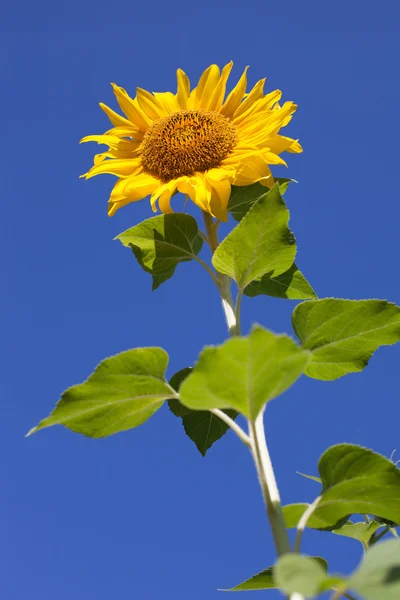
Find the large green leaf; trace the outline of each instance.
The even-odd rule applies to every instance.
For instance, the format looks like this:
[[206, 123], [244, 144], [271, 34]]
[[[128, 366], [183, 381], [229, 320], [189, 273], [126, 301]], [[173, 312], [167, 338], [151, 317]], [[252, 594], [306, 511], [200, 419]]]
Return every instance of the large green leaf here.
[[[239, 222], [247, 213], [250, 209], [269, 189], [259, 183], [256, 183], [248, 186], [232, 186], [231, 190], [231, 194], [228, 205], [228, 209], [231, 213], [234, 219]], [[278, 183], [280, 194], [283, 196], [286, 191], [289, 184], [295, 180], [283, 178], [275, 179], [275, 183]]]
[[217, 408], [235, 410], [247, 417], [254, 419], [266, 403], [281, 394], [294, 383], [302, 373], [309, 359], [308, 351], [300, 349], [292, 339], [285, 335], [277, 335], [260, 327], [255, 327], [247, 337], [235, 337], [218, 346], [206, 347], [200, 355], [199, 360], [192, 372], [183, 383], [180, 389], [180, 401], [191, 409], [200, 410]]
[[400, 540], [394, 539], [373, 545], [367, 552], [360, 566], [351, 577], [347, 584], [348, 587], [358, 593], [366, 600], [399, 600], [400, 596]]
[[233, 278], [237, 282], [239, 289], [244, 290], [252, 281], [261, 279], [263, 275], [267, 274], [271, 277], [276, 277], [289, 269], [294, 261], [296, 250], [295, 240], [288, 226], [289, 212], [280, 194], [278, 185], [275, 185], [270, 191], [261, 196], [239, 223], [219, 245], [213, 255], [212, 261], [216, 270]]
[[[324, 531], [331, 531], [342, 526], [349, 521], [347, 515], [332, 523], [331, 519], [327, 518], [323, 515], [318, 515], [314, 512], [309, 518], [307, 522], [307, 527], [313, 529]], [[286, 527], [289, 528], [296, 528], [303, 514], [309, 505], [306, 503], [296, 503], [283, 506], [282, 509]]]
[[359, 541], [365, 547], [367, 546], [371, 538], [376, 531], [384, 526], [373, 520], [369, 522], [359, 522], [355, 523], [349, 522], [345, 524], [341, 527], [333, 530], [333, 533], [342, 536], [351, 538]]
[[298, 593], [308, 598], [313, 598], [321, 591], [329, 589], [334, 585], [341, 581], [342, 577], [330, 576], [326, 576], [326, 563], [322, 565], [321, 560], [315, 558], [295, 553], [287, 553], [280, 557], [274, 568], [274, 579], [278, 588], [288, 594]]
[[[271, 589], [277, 589], [277, 585], [274, 580], [273, 573], [274, 567], [270, 567], [264, 570], [239, 584], [232, 588], [221, 591], [249, 591]], [[319, 557], [311, 557], [320, 565], [324, 572], [328, 571], [327, 570], [327, 563], [323, 558]]]
[[334, 587], [343, 593], [339, 596], [343, 598], [347, 589], [361, 595], [364, 600], [398, 600], [400, 596], [400, 540], [395, 539], [377, 544], [368, 549], [360, 565], [349, 578], [343, 575], [327, 575], [322, 567], [314, 558], [292, 553], [283, 555], [278, 561], [274, 568], [274, 578], [279, 588], [287, 594], [298, 593], [307, 598], [314, 598], [320, 593]]
[[307, 375], [316, 379], [331, 380], [338, 378], [348, 373], [361, 371], [367, 364], [373, 353], [379, 346], [394, 344], [400, 340], [400, 307], [383, 300], [346, 300], [329, 298], [321, 300], [308, 301], [301, 304], [296, 307], [293, 314], [293, 326], [304, 347], [312, 351], [313, 356], [306, 370]]
[[153, 289], [155, 289], [174, 274], [176, 266], [181, 262], [189, 261], [196, 257], [202, 247], [203, 241], [199, 234], [196, 220], [192, 216], [181, 213], [175, 213], [157, 216], [149, 219], [127, 230], [116, 237], [124, 246], [131, 248], [141, 267], [147, 272], [151, 273], [153, 277]]
[[[330, 528], [337, 529], [344, 524], [339, 521], [353, 514], [371, 514], [388, 519], [396, 523], [400, 523], [400, 471], [393, 462], [386, 458], [365, 448], [349, 444], [341, 444], [329, 448], [321, 457], [319, 464], [319, 470], [323, 486], [319, 503], [306, 525], [311, 528]], [[291, 505], [291, 508], [285, 507], [284, 512], [288, 526], [297, 526], [298, 522], [308, 505]]]
[[74, 431], [95, 438], [105, 437], [140, 425], [153, 415], [161, 406], [166, 398], [176, 397], [176, 393], [165, 380], [165, 372], [168, 362], [168, 354], [162, 348], [139, 348], [126, 351], [101, 361], [91, 376], [83, 383], [72, 387], [65, 391], [52, 413], [31, 430], [28, 435], [49, 426], [61, 424]]
[[255, 280], [246, 287], [244, 291], [245, 295], [252, 297], [260, 295], [265, 295], [280, 298], [286, 298], [296, 300], [312, 299], [317, 297], [313, 289], [304, 276], [294, 263], [289, 269], [277, 277], [273, 278], [268, 275], [264, 275], [260, 280]]
[[[218, 417], [209, 411], [200, 411], [191, 409], [182, 404], [178, 399], [170, 399], [168, 402], [171, 412], [176, 416], [181, 418], [184, 429], [189, 438], [193, 441], [200, 452], [204, 456], [209, 448], [227, 432], [229, 426]], [[182, 383], [193, 369], [185, 368], [174, 375], [170, 381], [170, 385], [178, 392]], [[233, 420], [237, 417], [238, 412], [229, 409], [225, 411]]]

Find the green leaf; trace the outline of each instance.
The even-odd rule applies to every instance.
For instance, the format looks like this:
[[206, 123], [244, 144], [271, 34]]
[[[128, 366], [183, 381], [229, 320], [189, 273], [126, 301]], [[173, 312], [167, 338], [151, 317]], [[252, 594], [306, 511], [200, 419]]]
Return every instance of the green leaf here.
[[[169, 382], [170, 386], [177, 392], [179, 392], [180, 387], [183, 382], [192, 371], [192, 367], [187, 367], [174, 374], [171, 378]], [[175, 416], [183, 418], [185, 416], [191, 414], [192, 411], [181, 403], [177, 398], [173, 398], [168, 400], [168, 404], [171, 411]]]
[[293, 314], [293, 326], [295, 331], [305, 348], [313, 352], [313, 356], [305, 373], [310, 377], [323, 380], [334, 380], [348, 373], [361, 371], [366, 365], [378, 346], [394, 344], [400, 340], [400, 307], [383, 300], [344, 300], [331, 298], [304, 302], [296, 307]]
[[[271, 589], [277, 589], [277, 586], [273, 578], [273, 567], [268, 567], [270, 568], [264, 570], [232, 588], [220, 591], [249, 591]], [[323, 558], [319, 557], [313, 557], [326, 573], [327, 567], [327, 562]]]
[[180, 399], [183, 404], [195, 410], [210, 410], [214, 408], [235, 410], [247, 417], [254, 419], [266, 403], [281, 394], [293, 384], [302, 373], [309, 359], [308, 352], [298, 347], [292, 339], [285, 335], [277, 335], [260, 327], [255, 327], [247, 337], [233, 337], [220, 346], [206, 347], [200, 355], [199, 360], [192, 372], [183, 383], [180, 389]]
[[[186, 434], [196, 445], [201, 454], [204, 456], [209, 448], [226, 433], [229, 428], [224, 422], [212, 413], [208, 411], [199, 411], [193, 410], [185, 406], [177, 399], [170, 399], [168, 402], [171, 412], [182, 419], [182, 423]], [[193, 369], [185, 368], [174, 375], [170, 381], [170, 385], [178, 392], [182, 383]], [[224, 411], [234, 420], [239, 414], [232, 409]]]
[[364, 600], [398, 600], [400, 596], [400, 540], [395, 539], [377, 544], [368, 549], [360, 565], [350, 578], [340, 575], [327, 575], [323, 567], [314, 558], [294, 553], [289, 553], [280, 557], [273, 570], [274, 578], [278, 587], [287, 594], [298, 593], [307, 598], [311, 598], [333, 587], [342, 591], [342, 595], [349, 589], [361, 595]]
[[294, 263], [289, 269], [277, 277], [272, 278], [268, 275], [264, 275], [260, 280], [256, 280], [249, 284], [244, 290], [244, 294], [248, 296], [253, 297], [260, 295], [265, 295], [280, 298], [286, 298], [296, 300], [312, 299], [317, 297], [313, 289], [304, 276]]
[[379, 543], [371, 547], [367, 552], [360, 566], [353, 574], [348, 582], [348, 587], [358, 593], [366, 600], [398, 600], [400, 597], [400, 540], [395, 539]]
[[288, 270], [294, 262], [296, 251], [295, 238], [288, 227], [289, 213], [280, 194], [278, 185], [275, 185], [270, 191], [261, 196], [241, 221], [218, 246], [213, 256], [212, 261], [216, 270], [233, 278], [242, 291], [253, 281], [259, 279], [266, 274], [274, 278]]
[[319, 470], [323, 484], [323, 493], [322, 500], [316, 510], [316, 514], [338, 520], [341, 517], [347, 514], [373, 514], [400, 523], [400, 470], [390, 460], [383, 456], [361, 447], [349, 444], [341, 444], [330, 448], [321, 456], [319, 463]]
[[[311, 528], [324, 528], [339, 529], [341, 519], [348, 519], [349, 515], [356, 514], [371, 514], [388, 519], [396, 523], [400, 523], [400, 471], [392, 461], [370, 450], [350, 444], [339, 444], [328, 449], [321, 457], [319, 464], [319, 471], [323, 485], [320, 502], [306, 525]], [[301, 516], [308, 505], [291, 505], [293, 508], [284, 507], [284, 513], [290, 527], [296, 526]]]
[[[303, 514], [309, 505], [306, 503], [296, 503], [294, 504], [290, 504], [282, 507], [286, 528], [296, 528]], [[313, 513], [307, 522], [307, 527], [313, 529], [324, 531], [331, 531], [344, 525], [348, 520], [348, 516], [343, 517], [337, 522], [332, 523], [331, 519], [320, 516]]]
[[269, 567], [269, 568], [262, 571], [232, 588], [221, 590], [222, 591], [229, 591], [233, 592], [240, 591], [250, 591], [270, 589], [278, 589], [273, 579], [273, 567]]
[[137, 260], [142, 268], [153, 275], [153, 290], [173, 275], [176, 267], [180, 263], [194, 259], [202, 248], [203, 240], [199, 234], [196, 220], [189, 215], [181, 213], [174, 213], [157, 216], [149, 219], [127, 230], [116, 237], [124, 246], [131, 248]]
[[[387, 474], [394, 477], [394, 481], [400, 480], [400, 471], [394, 463], [387, 458], [366, 448], [356, 445], [343, 443], [328, 448], [321, 456], [319, 461], [318, 468], [321, 477], [324, 492], [328, 491], [332, 488], [343, 483], [361, 478], [370, 477], [383, 476]], [[363, 511], [361, 513], [369, 513], [370, 511]], [[379, 516], [385, 516], [376, 511]]]
[[372, 536], [378, 529], [383, 526], [377, 522], [373, 520], [368, 523], [364, 522], [351, 523], [351, 522], [345, 524], [341, 527], [332, 531], [335, 534], [342, 536], [348, 537], [359, 541], [364, 547], [367, 546]]
[[[232, 186], [230, 199], [228, 205], [228, 209], [231, 213], [234, 219], [239, 222], [247, 213], [250, 209], [269, 189], [259, 183], [256, 183], [249, 186]], [[279, 190], [282, 197], [288, 188], [289, 183], [294, 182], [294, 180], [283, 178], [275, 178], [275, 182], [279, 185]]]
[[161, 406], [166, 398], [175, 397], [175, 393], [165, 380], [165, 372], [168, 362], [168, 355], [162, 348], [140, 348], [129, 350], [103, 360], [85, 382], [74, 386], [65, 391], [52, 413], [28, 433], [28, 435], [49, 426], [61, 424], [74, 431], [95, 438], [100, 438], [136, 427], [151, 417]]
[[326, 567], [314, 558], [294, 553], [288, 553], [280, 557], [274, 568], [274, 578], [278, 587], [287, 594], [299, 593], [307, 598], [314, 597], [321, 590], [326, 579]]
[[302, 472], [297, 471], [296, 473], [301, 476], [305, 478], [313, 481], [318, 483], [322, 483], [321, 479], [318, 477], [302, 473]]

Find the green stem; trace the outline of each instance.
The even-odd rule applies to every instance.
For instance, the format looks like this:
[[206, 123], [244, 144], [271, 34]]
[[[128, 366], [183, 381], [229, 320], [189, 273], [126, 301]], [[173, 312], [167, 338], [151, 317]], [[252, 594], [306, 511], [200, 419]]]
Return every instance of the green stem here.
[[310, 504], [303, 514], [297, 526], [297, 528], [294, 548], [294, 552], [300, 552], [302, 536], [306, 527], [308, 521], [311, 516], [315, 510], [322, 496], [318, 496], [311, 505]]
[[[240, 335], [240, 324], [238, 327], [235, 311], [235, 307], [231, 292], [231, 280], [228, 276], [218, 272], [216, 272], [214, 279], [216, 280], [220, 293], [222, 305], [226, 320], [229, 332], [231, 336]], [[212, 253], [213, 255], [218, 245], [217, 229], [220, 222], [214, 222], [212, 217], [209, 213], [203, 212], [204, 221], [206, 226], [207, 238]]]
[[215, 274], [212, 270], [200, 257], [196, 256], [194, 258], [208, 273], [211, 277], [214, 282], [217, 286], [219, 289], [219, 283], [218, 279]]
[[[271, 527], [278, 556], [291, 551], [290, 542], [283, 515], [279, 492], [265, 437], [263, 417], [264, 411], [261, 411], [257, 418], [249, 420], [249, 439], [251, 452], [254, 460], [268, 517]], [[242, 292], [239, 291], [235, 307], [231, 293], [231, 279], [225, 275], [217, 272], [216, 276], [219, 282], [219, 288], [223, 307], [230, 335], [233, 336], [241, 334], [240, 325], [240, 312]], [[213, 219], [209, 213], [203, 212], [209, 246], [213, 255], [218, 245], [217, 227], [219, 223], [214, 223]], [[289, 600], [303, 600], [303, 596], [298, 594], [292, 594]]]
[[237, 331], [241, 332], [241, 303], [243, 295], [243, 291], [239, 289], [236, 300], [235, 308], [236, 326]]
[[390, 526], [388, 525], [378, 534], [374, 534], [370, 541], [369, 546], [373, 545], [376, 543], [390, 531]]
[[291, 551], [290, 543], [288, 533], [285, 524], [282, 510], [280, 497], [274, 472], [265, 437], [263, 417], [263, 410], [254, 420], [249, 420], [250, 437], [252, 444], [252, 452], [266, 508], [271, 527], [278, 556]]
[[356, 600], [353, 596], [348, 593], [344, 591], [339, 589], [333, 588], [333, 589], [335, 593], [332, 595], [331, 600], [338, 600], [342, 597], [346, 598], [349, 600]]
[[238, 424], [225, 413], [219, 409], [212, 409], [209, 411], [226, 423], [236, 434], [241, 440], [244, 444], [251, 448], [251, 442], [249, 437], [241, 428]]

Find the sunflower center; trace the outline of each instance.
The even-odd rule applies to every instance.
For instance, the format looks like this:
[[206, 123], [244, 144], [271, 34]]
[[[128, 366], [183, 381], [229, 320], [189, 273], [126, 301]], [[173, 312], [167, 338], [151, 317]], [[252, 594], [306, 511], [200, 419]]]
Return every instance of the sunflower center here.
[[197, 171], [203, 172], [214, 167], [218, 167], [223, 159], [229, 154], [236, 142], [236, 131], [234, 125], [224, 116], [216, 112], [201, 110], [185, 110], [173, 114], [156, 122], [149, 128], [144, 136], [141, 146], [141, 157], [143, 168], [165, 182], [183, 175], [190, 175]]

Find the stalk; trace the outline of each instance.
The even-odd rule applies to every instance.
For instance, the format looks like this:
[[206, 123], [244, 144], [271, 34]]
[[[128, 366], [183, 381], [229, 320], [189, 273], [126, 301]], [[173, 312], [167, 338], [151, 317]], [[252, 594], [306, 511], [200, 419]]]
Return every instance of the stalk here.
[[[274, 541], [278, 556], [291, 552], [290, 541], [284, 520], [279, 492], [272, 464], [267, 445], [264, 428], [264, 410], [257, 417], [248, 421], [249, 431], [249, 436], [244, 440], [242, 435], [237, 434], [250, 448], [255, 464], [268, 518], [272, 531]], [[232, 281], [227, 275], [216, 272], [222, 305], [230, 336], [241, 335], [240, 322], [241, 293], [239, 292], [236, 305], [233, 301], [231, 290]], [[207, 241], [213, 254], [218, 246], [217, 225], [209, 213], [203, 212], [204, 219], [207, 235]], [[300, 594], [293, 593], [288, 600], [305, 600]]]

